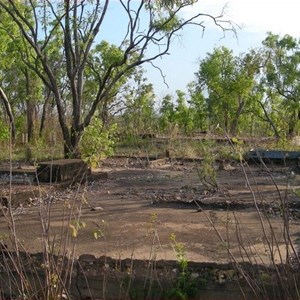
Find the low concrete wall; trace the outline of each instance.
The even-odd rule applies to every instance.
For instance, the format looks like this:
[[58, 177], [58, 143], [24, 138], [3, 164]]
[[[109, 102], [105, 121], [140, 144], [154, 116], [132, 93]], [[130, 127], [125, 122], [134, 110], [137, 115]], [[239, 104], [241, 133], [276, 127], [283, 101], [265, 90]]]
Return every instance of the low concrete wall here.
[[63, 182], [83, 182], [88, 174], [89, 176], [91, 172], [87, 165], [83, 160], [79, 159], [60, 159], [62, 160], [57, 160], [42, 162], [39, 163], [37, 169], [37, 177], [40, 182], [45, 182], [49, 183], [50, 182], [54, 183]]
[[[147, 261], [126, 259], [121, 260], [104, 257], [97, 258], [92, 255], [83, 255], [74, 261], [72, 271], [69, 282], [68, 290], [73, 299], [178, 299], [176, 292], [184, 292], [191, 299], [237, 299], [251, 299], [255, 298], [246, 281], [236, 269], [230, 264], [202, 263], [188, 262], [188, 272], [183, 276], [177, 261]], [[14, 253], [2, 251], [0, 258], [0, 286], [3, 298], [9, 295], [18, 296], [18, 291], [14, 284], [19, 277], [11, 258], [16, 257]], [[31, 256], [21, 252], [20, 256], [28, 281], [37, 288], [37, 293], [41, 293], [45, 287], [43, 287], [45, 275], [45, 265], [42, 252]], [[274, 271], [264, 266], [255, 266], [244, 263], [241, 267], [246, 272], [259, 284], [264, 279], [265, 288], [269, 286], [273, 292], [275, 282], [272, 277]], [[62, 266], [63, 274], [70, 269], [69, 260], [53, 256], [52, 259], [55, 266]], [[240, 287], [243, 288], [244, 296], [242, 293]], [[276, 299], [275, 296], [268, 299]]]

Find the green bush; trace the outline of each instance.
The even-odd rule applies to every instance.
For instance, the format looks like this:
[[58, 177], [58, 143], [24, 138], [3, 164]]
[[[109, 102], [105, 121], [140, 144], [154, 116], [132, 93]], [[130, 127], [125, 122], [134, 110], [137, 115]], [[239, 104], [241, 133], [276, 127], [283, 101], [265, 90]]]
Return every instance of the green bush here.
[[7, 141], [9, 138], [9, 129], [8, 125], [3, 122], [0, 119], [0, 141]]
[[108, 127], [104, 127], [101, 120], [98, 118], [93, 118], [93, 119], [89, 126], [85, 130], [80, 143], [80, 150], [83, 158], [90, 166], [94, 167], [98, 166], [101, 160], [105, 157], [114, 154], [114, 148], [116, 140], [117, 124], [113, 124]]
[[187, 258], [184, 244], [177, 242], [175, 234], [170, 234], [170, 241], [173, 249], [176, 254], [177, 261], [179, 265], [179, 273], [177, 278], [172, 289], [168, 293], [168, 299], [178, 299], [183, 300], [192, 299], [196, 297], [197, 291], [195, 279], [193, 278], [191, 274], [188, 270], [188, 262]]

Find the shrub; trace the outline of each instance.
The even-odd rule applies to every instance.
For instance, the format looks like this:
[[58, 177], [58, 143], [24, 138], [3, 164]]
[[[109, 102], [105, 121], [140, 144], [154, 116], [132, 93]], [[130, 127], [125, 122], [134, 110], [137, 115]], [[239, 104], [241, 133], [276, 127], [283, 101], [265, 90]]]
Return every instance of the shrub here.
[[93, 118], [93, 119], [89, 126], [85, 130], [82, 138], [80, 144], [80, 150], [82, 154], [82, 157], [90, 166], [95, 167], [99, 165], [101, 159], [107, 156], [112, 155], [114, 151], [114, 147], [116, 140], [117, 124], [113, 124], [108, 127], [104, 127], [101, 120], [98, 118]]

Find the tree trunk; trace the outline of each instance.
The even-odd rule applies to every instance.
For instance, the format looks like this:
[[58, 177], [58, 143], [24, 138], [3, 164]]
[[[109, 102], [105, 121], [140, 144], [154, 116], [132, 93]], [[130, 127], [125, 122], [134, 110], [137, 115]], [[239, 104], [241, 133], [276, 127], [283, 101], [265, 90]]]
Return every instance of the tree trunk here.
[[51, 91], [49, 90], [48, 89], [47, 93], [43, 107], [42, 113], [40, 126], [39, 133], [39, 137], [42, 137], [45, 127], [45, 124], [48, 112], [49, 107], [49, 103], [51, 96]]
[[104, 127], [106, 127], [108, 124], [108, 109], [107, 100], [105, 100], [104, 102], [103, 100], [101, 111], [101, 118], [103, 126]]
[[292, 115], [289, 119], [288, 126], [288, 136], [290, 137], [294, 137], [296, 133], [296, 127], [298, 119], [298, 115], [299, 115], [298, 111], [295, 110]]
[[280, 134], [279, 131], [278, 131], [276, 126], [272, 120], [269, 116], [269, 115], [264, 105], [261, 101], [258, 101], [258, 102], [263, 110], [264, 112], [264, 114], [266, 118], [266, 120], [270, 125], [273, 130], [276, 137], [276, 138], [280, 138]]
[[11, 131], [13, 143], [15, 140], [16, 134], [16, 130], [14, 118], [11, 106], [8, 99], [6, 95], [2, 89], [0, 86], [0, 100], [1, 98], [4, 105], [5, 110], [9, 119]]
[[238, 133], [238, 129], [239, 121], [241, 114], [242, 114], [245, 103], [245, 102], [239, 99], [239, 104], [237, 110], [235, 114], [235, 116], [232, 122], [231, 121], [230, 132], [231, 134], [236, 135]]
[[34, 126], [36, 103], [36, 98], [39, 96], [36, 94], [37, 88], [37, 77], [31, 73], [30, 74], [28, 69], [25, 69], [24, 72], [25, 76], [26, 88], [26, 110], [27, 126], [28, 142], [32, 141], [32, 140], [34, 136]]
[[29, 142], [33, 140], [34, 132], [34, 105], [32, 104], [30, 98], [27, 102], [27, 124], [28, 142]]
[[70, 130], [70, 135], [69, 133], [68, 137], [70, 136], [72, 138], [68, 139], [67, 137], [64, 136], [64, 157], [67, 158], [81, 158], [81, 155], [79, 147], [80, 142], [83, 132], [84, 131], [76, 131], [72, 125], [72, 127]]

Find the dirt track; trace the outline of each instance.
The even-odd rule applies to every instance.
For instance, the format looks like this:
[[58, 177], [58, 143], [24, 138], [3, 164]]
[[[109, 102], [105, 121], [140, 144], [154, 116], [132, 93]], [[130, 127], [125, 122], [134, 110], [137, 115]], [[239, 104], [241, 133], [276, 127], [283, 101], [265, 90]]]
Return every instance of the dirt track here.
[[[276, 258], [280, 263], [279, 251], [284, 258], [285, 250], [279, 194], [269, 174], [256, 165], [246, 170], [251, 188], [249, 190], [242, 167], [238, 166], [229, 171], [223, 170], [217, 171], [219, 189], [212, 191], [207, 190], [200, 182], [193, 162], [167, 162], [163, 161], [145, 168], [145, 164], [139, 160], [117, 159], [109, 159], [103, 163], [101, 170], [107, 172], [107, 178], [96, 176], [89, 181], [84, 186], [67, 189], [18, 185], [13, 185], [13, 193], [17, 193], [13, 208], [17, 231], [17, 236], [28, 252], [41, 252], [42, 239], [40, 219], [41, 203], [51, 203], [51, 225], [50, 234], [54, 251], [59, 252], [63, 247], [66, 235], [73, 231], [66, 224], [70, 216], [73, 220], [80, 214], [80, 222], [73, 222], [73, 226], [81, 225], [76, 238], [69, 238], [66, 247], [70, 253], [75, 249], [77, 257], [81, 254], [107, 255], [115, 258], [164, 259], [177, 259], [170, 241], [170, 235], [175, 233], [177, 242], [183, 243], [189, 261], [204, 261], [225, 262], [229, 261], [228, 246], [232, 255], [239, 260], [250, 259], [254, 262], [268, 262], [269, 258], [266, 236], [264, 236], [260, 220], [263, 220], [268, 238], [270, 231], [269, 220], [275, 233], [273, 237], [278, 243], [278, 248], [273, 250]], [[288, 198], [291, 205], [290, 212], [290, 233], [296, 248], [299, 234], [298, 206], [299, 198], [291, 192], [292, 188], [288, 187]], [[283, 198], [287, 189], [287, 178], [281, 167], [277, 167], [271, 173]], [[0, 227], [3, 238], [8, 240], [3, 234], [9, 231], [3, 215]], [[258, 214], [255, 208], [254, 196], [264, 213]], [[299, 183], [296, 177], [289, 181], [289, 185], [296, 187]], [[7, 195], [7, 185], [2, 185], [1, 195]], [[94, 170], [95, 175], [100, 170]], [[98, 236], [96, 240], [94, 234]]]

